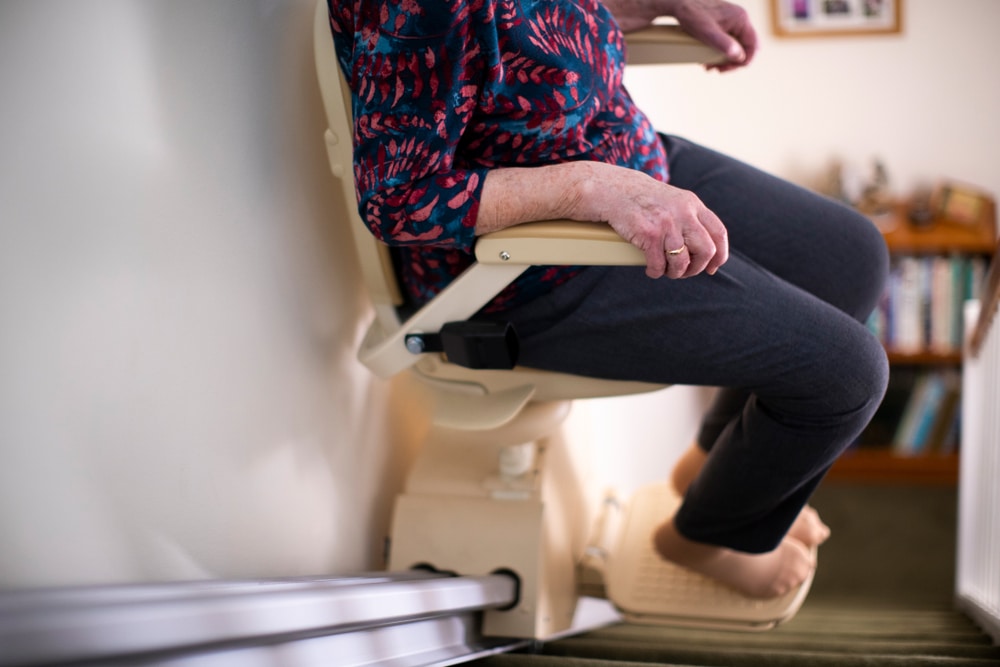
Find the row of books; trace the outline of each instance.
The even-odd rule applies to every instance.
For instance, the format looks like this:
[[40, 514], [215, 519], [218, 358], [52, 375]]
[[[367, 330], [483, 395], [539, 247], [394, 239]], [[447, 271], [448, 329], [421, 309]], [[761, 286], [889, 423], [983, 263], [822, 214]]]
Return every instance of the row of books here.
[[950, 453], [956, 451], [959, 440], [961, 405], [961, 376], [957, 369], [925, 371], [918, 375], [901, 414], [892, 443], [893, 451], [902, 455], [918, 455], [932, 453]]
[[947, 353], [960, 351], [963, 339], [963, 305], [966, 300], [976, 298], [986, 270], [986, 262], [984, 257], [954, 254], [935, 256], [894, 256], [891, 261], [888, 281], [880, 303], [869, 319], [868, 326], [889, 350], [902, 353], [934, 352]]

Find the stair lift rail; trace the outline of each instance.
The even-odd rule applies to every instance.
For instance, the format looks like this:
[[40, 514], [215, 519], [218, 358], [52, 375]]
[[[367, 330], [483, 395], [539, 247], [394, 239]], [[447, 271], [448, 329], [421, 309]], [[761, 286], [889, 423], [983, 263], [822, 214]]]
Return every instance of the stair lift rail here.
[[526, 640], [481, 638], [476, 617], [481, 610], [508, 607], [516, 602], [518, 583], [513, 577], [501, 574], [478, 577], [453, 577], [413, 570], [406, 573], [376, 573], [337, 578], [330, 577], [241, 580], [41, 589], [0, 593], [0, 667], [63, 665], [115, 665], [227, 667], [240, 666], [304, 667], [314, 665], [348, 667], [389, 663], [394, 667], [443, 666], [525, 646]]

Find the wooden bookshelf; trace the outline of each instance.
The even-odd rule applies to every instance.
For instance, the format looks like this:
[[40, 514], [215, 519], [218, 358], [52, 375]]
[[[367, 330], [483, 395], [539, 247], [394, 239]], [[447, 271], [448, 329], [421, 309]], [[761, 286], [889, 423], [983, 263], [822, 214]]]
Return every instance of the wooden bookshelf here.
[[[981, 218], [975, 224], [959, 223], [940, 218], [920, 226], [910, 223], [905, 205], [898, 205], [886, 214], [872, 217], [882, 232], [890, 253], [896, 256], [976, 255], [990, 257], [997, 251], [996, 217], [995, 202], [989, 201], [983, 206]], [[867, 442], [846, 452], [830, 471], [827, 479], [836, 482], [905, 484], [955, 485], [958, 479], [959, 457], [957, 453], [930, 452], [907, 455], [897, 453], [889, 442]], [[927, 350], [900, 352], [888, 347], [887, 351], [892, 373], [902, 373], [904, 369], [961, 369], [962, 355], [960, 351], [942, 352]]]
[[835, 482], [875, 483], [882, 484], [956, 485], [958, 478], [959, 458], [957, 454], [935, 454], [912, 456], [898, 456], [887, 448], [858, 448], [847, 452], [839, 459], [828, 474], [827, 480]]
[[959, 365], [962, 360], [962, 356], [961, 352], [937, 352], [933, 351], [907, 352], [899, 352], [888, 348], [887, 357], [890, 365]]
[[890, 251], [896, 254], [936, 254], [953, 252], [971, 254], [991, 254], [996, 243], [995, 216], [995, 203], [990, 202], [986, 205], [984, 217], [977, 224], [963, 224], [939, 218], [932, 221], [925, 226], [916, 226], [909, 221], [905, 205], [899, 204], [889, 213], [871, 217], [882, 232]]

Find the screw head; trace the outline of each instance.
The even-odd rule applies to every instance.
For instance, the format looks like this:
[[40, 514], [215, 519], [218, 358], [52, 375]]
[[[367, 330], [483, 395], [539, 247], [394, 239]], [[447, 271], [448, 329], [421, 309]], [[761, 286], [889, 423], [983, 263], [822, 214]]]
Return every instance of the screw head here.
[[511, 257], [508, 251], [501, 251], [499, 255], [500, 259], [503, 261], [508, 261]]

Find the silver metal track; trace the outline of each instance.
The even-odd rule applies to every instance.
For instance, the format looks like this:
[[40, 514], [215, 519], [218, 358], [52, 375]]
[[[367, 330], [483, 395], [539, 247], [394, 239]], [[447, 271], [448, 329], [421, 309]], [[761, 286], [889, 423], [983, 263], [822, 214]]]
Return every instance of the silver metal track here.
[[92, 664], [222, 667], [278, 667], [382, 665], [416, 667], [454, 665], [479, 656], [513, 650], [526, 641], [485, 639], [478, 634], [478, 611], [514, 604], [517, 583], [509, 576], [449, 577], [422, 572], [368, 574], [348, 577], [221, 581], [29, 590], [0, 593], [0, 667], [27, 665]]

